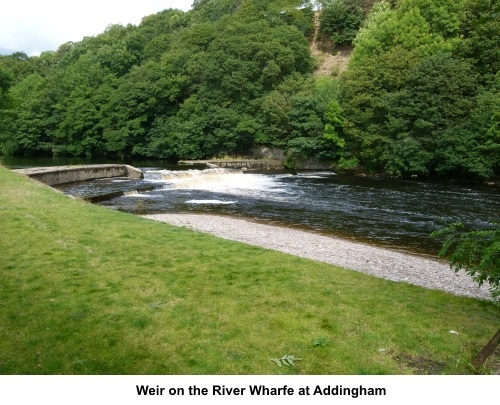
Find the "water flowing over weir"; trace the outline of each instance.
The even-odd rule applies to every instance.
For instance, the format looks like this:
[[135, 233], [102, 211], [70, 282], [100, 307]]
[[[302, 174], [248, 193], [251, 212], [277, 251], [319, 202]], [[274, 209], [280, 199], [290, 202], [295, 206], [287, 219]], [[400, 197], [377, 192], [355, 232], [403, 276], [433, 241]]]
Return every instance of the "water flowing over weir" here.
[[62, 189], [66, 193], [76, 195], [102, 195], [108, 193], [112, 198], [99, 203], [107, 207], [137, 214], [176, 213], [199, 213], [236, 216], [360, 240], [375, 244], [434, 254], [439, 250], [439, 242], [431, 239], [428, 234], [447, 223], [461, 221], [472, 228], [481, 229], [500, 218], [500, 190], [486, 187], [475, 187], [397, 180], [366, 178], [338, 175], [328, 171], [304, 172], [293, 174], [282, 171], [260, 173], [221, 168], [178, 170], [166, 170], [154, 168], [140, 168], [144, 173], [144, 179], [109, 179], [75, 184]]
[[[198, 170], [194, 169], [190, 170], [177, 171], [173, 170], [147, 170], [144, 175], [145, 180], [166, 182], [173, 188], [195, 188], [198, 186], [208, 183], [217, 183], [223, 181], [229, 177], [242, 179], [243, 173], [242, 171], [238, 170], [219, 168], [211, 168], [213, 169]], [[164, 188], [168, 188], [167, 184]]]
[[258, 174], [246, 174], [240, 170], [220, 168], [212, 168], [214, 169], [178, 171], [166, 170], [146, 171], [144, 176], [145, 180], [164, 183], [163, 190], [175, 189], [196, 190], [212, 191], [218, 193], [224, 193], [230, 195], [250, 195], [267, 194], [268, 199], [275, 191], [284, 191], [284, 189], [277, 186], [276, 177], [274, 177]]

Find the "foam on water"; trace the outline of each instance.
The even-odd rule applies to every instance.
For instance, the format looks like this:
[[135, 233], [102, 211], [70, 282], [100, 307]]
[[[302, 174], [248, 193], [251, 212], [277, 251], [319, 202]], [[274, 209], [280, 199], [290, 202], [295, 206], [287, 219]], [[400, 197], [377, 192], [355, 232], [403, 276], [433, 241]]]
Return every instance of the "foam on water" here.
[[145, 179], [149, 181], [165, 183], [164, 190], [174, 190], [178, 189], [193, 190], [200, 190], [233, 195], [257, 197], [264, 197], [276, 199], [280, 199], [284, 198], [283, 194], [291, 193], [286, 186], [279, 179], [286, 175], [280, 175], [274, 176], [243, 173], [242, 171], [222, 168], [214, 169], [177, 171], [163, 170], [149, 171], [145, 172]]
[[124, 193], [124, 197], [139, 198], [152, 198], [153, 196], [149, 194], [145, 193]]
[[152, 191], [156, 191], [148, 189], [144, 190], [136, 189], [134, 190], [128, 190], [123, 192], [123, 197], [129, 197], [146, 198], [150, 198], [155, 196], [149, 193]]
[[211, 200], [210, 200], [190, 200], [185, 202], [188, 204], [198, 204], [209, 205], [207, 204], [214, 205], [225, 205], [236, 204], [236, 202], [234, 201]]
[[295, 175], [298, 177], [303, 178], [314, 179], [318, 179], [327, 178], [335, 174], [337, 174], [333, 172], [311, 172], [307, 173], [299, 173]]

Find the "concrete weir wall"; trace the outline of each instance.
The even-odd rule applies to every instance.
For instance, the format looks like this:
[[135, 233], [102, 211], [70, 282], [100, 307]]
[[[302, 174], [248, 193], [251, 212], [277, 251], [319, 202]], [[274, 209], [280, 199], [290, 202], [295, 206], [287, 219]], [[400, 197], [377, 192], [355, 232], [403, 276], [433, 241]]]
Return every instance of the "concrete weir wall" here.
[[136, 168], [128, 165], [104, 164], [98, 165], [61, 166], [49, 167], [44, 167], [14, 170], [19, 173], [34, 179], [50, 186], [67, 183], [104, 178], [121, 177], [138, 178], [143, 178], [143, 172]]
[[274, 169], [283, 169], [283, 161], [276, 159], [244, 159], [242, 160], [201, 160], [183, 161], [179, 161], [179, 164], [184, 165], [189, 165], [200, 164], [215, 168], [217, 167], [221, 168], [242, 169], [265, 169], [269, 170]]

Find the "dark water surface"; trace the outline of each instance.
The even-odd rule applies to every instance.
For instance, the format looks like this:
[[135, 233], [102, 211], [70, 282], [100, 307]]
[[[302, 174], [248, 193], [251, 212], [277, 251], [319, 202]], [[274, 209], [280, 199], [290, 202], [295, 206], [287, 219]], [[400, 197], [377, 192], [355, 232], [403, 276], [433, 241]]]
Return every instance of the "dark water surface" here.
[[[202, 213], [228, 215], [301, 228], [413, 251], [434, 254], [439, 250], [439, 242], [430, 238], [429, 234], [447, 223], [461, 221], [471, 228], [483, 228], [500, 219], [500, 190], [493, 188], [384, 179], [365, 178], [337, 175], [331, 172], [302, 172], [295, 174], [283, 172], [240, 172], [223, 169], [195, 170], [169, 166], [163, 161], [142, 162], [132, 162], [146, 172], [145, 180], [113, 179], [98, 180], [60, 186], [60, 190], [73, 195], [88, 196], [126, 189], [127, 195], [102, 202], [103, 206], [136, 214], [157, 213]], [[158, 189], [145, 193], [137, 193], [133, 191], [153, 184]], [[3, 162], [6, 166], [21, 167], [21, 163]], [[29, 166], [54, 165], [46, 162], [24, 165]], [[58, 161], [55, 165], [72, 164], [77, 162], [62, 163]]]

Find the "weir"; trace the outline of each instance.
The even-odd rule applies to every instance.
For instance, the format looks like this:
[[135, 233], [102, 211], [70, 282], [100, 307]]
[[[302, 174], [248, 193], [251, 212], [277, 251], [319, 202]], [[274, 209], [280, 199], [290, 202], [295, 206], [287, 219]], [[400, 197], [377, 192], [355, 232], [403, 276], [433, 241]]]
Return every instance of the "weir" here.
[[131, 190], [126, 191], [122, 190], [114, 191], [101, 194], [94, 195], [88, 196], [82, 196], [81, 198], [86, 201], [92, 202], [93, 203], [97, 203], [113, 199], [114, 198], [125, 196], [138, 195], [161, 189], [163, 189], [163, 186], [144, 186], [146, 187], [141, 187]]
[[143, 178], [143, 174], [141, 170], [129, 165], [105, 164], [99, 164], [97, 165], [59, 166], [51, 167], [43, 167], [23, 169], [13, 170], [16, 172], [51, 186], [68, 183], [105, 178], [124, 177], [139, 179]]
[[166, 183], [164, 188], [169, 189], [189, 189], [194, 188], [196, 189], [209, 187], [210, 184], [217, 184], [226, 183], [231, 180], [235, 186], [238, 182], [242, 182], [244, 178], [248, 179], [249, 177], [244, 175], [242, 171], [233, 169], [219, 168], [210, 168], [212, 169], [198, 170], [177, 171], [167, 170], [157, 170], [145, 171], [144, 176], [145, 180], [162, 181]]
[[284, 165], [283, 160], [279, 159], [241, 159], [239, 160], [191, 160], [179, 161], [179, 164], [184, 165], [205, 165], [212, 168], [222, 168], [243, 169], [266, 170], [279, 169], [283, 169]]

